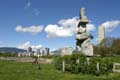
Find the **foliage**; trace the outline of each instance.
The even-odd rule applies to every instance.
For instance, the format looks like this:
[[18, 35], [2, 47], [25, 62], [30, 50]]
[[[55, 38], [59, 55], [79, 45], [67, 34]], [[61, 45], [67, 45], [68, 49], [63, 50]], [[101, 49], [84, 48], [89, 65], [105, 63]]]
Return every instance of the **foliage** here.
[[94, 53], [95, 55], [99, 55], [103, 57], [108, 56], [115, 56], [116, 54], [115, 55], [115, 50], [113, 48], [109, 47], [105, 47], [101, 46], [102, 47], [98, 46], [94, 46]]
[[13, 53], [8, 52], [4, 53], [0, 53], [0, 56], [3, 57], [16, 57], [17, 55], [17, 53]]
[[95, 46], [94, 47], [94, 54], [97, 55], [104, 56], [102, 57], [109, 56], [115, 56], [120, 55], [120, 38], [107, 38], [105, 39], [99, 44]]
[[[112, 60], [110, 59], [106, 59], [108, 58], [104, 59], [100, 58], [101, 57], [88, 57], [83, 55], [77, 54], [73, 54], [71, 55], [67, 55], [63, 57], [60, 57], [56, 58], [55, 63], [55, 67], [60, 70], [62, 70], [62, 61], [65, 60], [65, 71], [72, 72], [70, 73], [75, 73], [90, 74], [98, 75], [101, 74], [106, 74], [110, 72], [112, 72], [112, 65], [113, 67]], [[99, 63], [99, 72], [97, 69], [97, 63]], [[89, 60], [87, 59], [89, 58]]]
[[113, 48], [115, 53], [117, 54], [115, 55], [120, 55], [120, 39], [119, 38], [114, 40], [112, 45], [111, 48]]

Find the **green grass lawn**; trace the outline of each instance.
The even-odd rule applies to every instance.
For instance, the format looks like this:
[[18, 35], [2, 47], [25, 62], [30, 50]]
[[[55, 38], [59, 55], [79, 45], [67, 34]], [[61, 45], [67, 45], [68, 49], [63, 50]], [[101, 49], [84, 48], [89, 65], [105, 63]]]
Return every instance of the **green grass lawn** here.
[[112, 73], [108, 75], [95, 76], [91, 75], [75, 74], [73, 74], [65, 72], [60, 71], [55, 69], [54, 65], [52, 64], [41, 64], [41, 70], [39, 70], [32, 65], [32, 63], [24, 63], [12, 61], [0, 61], [0, 80], [120, 80], [120, 73]]

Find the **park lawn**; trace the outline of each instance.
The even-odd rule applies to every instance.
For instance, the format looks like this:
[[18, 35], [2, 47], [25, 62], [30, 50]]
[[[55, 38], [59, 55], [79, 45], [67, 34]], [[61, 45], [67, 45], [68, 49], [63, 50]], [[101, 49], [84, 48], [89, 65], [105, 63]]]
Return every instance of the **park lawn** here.
[[0, 80], [120, 80], [120, 73], [111, 73], [108, 75], [104, 75], [98, 76], [90, 75], [76, 74], [72, 74], [67, 72], [63, 72], [55, 69], [54, 65], [52, 64], [41, 64], [41, 70], [39, 70], [32, 65], [32, 63], [26, 63], [11, 61], [0, 61]]

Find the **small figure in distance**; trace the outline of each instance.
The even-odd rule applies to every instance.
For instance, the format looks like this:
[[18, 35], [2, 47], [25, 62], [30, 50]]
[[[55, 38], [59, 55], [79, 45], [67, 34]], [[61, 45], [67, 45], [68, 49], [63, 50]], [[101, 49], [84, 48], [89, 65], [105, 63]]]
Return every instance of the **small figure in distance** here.
[[36, 55], [35, 60], [34, 62], [33, 60], [33, 65], [40, 70], [41, 69], [38, 58]]

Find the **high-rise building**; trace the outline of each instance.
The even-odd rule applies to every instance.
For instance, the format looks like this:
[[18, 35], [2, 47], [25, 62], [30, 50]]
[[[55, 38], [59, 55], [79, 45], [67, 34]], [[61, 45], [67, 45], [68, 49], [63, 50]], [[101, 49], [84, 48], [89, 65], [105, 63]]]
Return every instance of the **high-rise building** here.
[[99, 42], [100, 44], [102, 40], [103, 41], [105, 38], [105, 27], [104, 26], [100, 26], [99, 29]]
[[63, 47], [65, 48], [60, 48], [59, 50], [59, 54], [62, 56], [67, 55], [71, 55], [72, 54], [74, 49], [71, 47]]
[[29, 56], [32, 55], [32, 49], [33, 48], [29, 47], [28, 46], [27, 53]]
[[45, 51], [46, 55], [49, 55], [49, 48], [45, 48]]
[[36, 53], [39, 54], [40, 54], [40, 49], [36, 49]]
[[39, 56], [41, 56], [40, 48], [37, 48], [35, 52], [34, 51], [34, 56], [37, 56], [39, 59]]
[[27, 52], [32, 52], [32, 48], [30, 47], [28, 47]]

